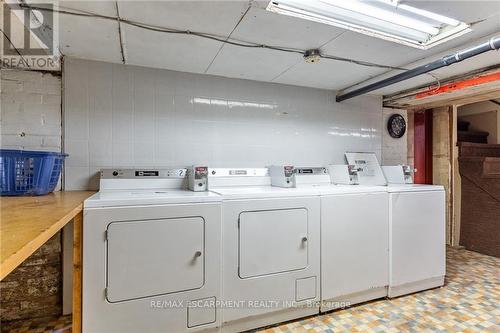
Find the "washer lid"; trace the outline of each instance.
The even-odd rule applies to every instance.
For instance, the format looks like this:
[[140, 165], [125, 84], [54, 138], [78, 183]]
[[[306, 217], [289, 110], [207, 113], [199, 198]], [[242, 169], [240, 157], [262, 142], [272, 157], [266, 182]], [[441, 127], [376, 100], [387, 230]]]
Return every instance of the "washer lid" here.
[[225, 199], [242, 199], [265, 198], [294, 197], [303, 196], [319, 195], [319, 191], [317, 189], [307, 188], [285, 188], [269, 186], [245, 186], [241, 187], [228, 187], [212, 188], [211, 191], [220, 195]]
[[400, 192], [411, 192], [432, 191], [444, 191], [444, 187], [441, 185], [437, 185], [415, 184], [390, 184], [387, 186], [387, 190], [389, 193]]
[[387, 192], [386, 186], [375, 186], [353, 185], [336, 185], [332, 184], [328, 186], [324, 186], [319, 188], [321, 196], [322, 195], [347, 194], [366, 193]]
[[173, 189], [159, 189], [157, 190], [128, 190], [106, 191], [101, 191], [88, 198], [84, 203], [84, 208], [123, 206], [148, 205], [187, 203], [219, 202], [223, 199], [219, 195], [209, 192], [195, 192], [187, 190]]

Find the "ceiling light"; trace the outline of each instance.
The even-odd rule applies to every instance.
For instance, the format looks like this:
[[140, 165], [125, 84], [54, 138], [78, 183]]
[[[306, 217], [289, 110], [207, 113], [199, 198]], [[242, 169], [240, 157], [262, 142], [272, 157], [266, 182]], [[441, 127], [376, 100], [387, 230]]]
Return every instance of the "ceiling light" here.
[[455, 19], [400, 3], [396, 0], [373, 0], [369, 1], [355, 0], [274, 0], [269, 3], [267, 10], [282, 14], [331, 25], [406, 45], [423, 49], [427, 49], [470, 31], [470, 26]]

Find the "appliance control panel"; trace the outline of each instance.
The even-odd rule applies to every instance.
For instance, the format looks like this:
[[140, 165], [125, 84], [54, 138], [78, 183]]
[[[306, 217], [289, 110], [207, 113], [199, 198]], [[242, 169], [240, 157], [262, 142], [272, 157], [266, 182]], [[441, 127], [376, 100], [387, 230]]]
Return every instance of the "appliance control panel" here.
[[269, 175], [268, 168], [209, 168], [209, 177], [217, 178], [218, 177], [227, 177], [231, 178], [246, 177], [264, 177]]
[[208, 166], [192, 166], [188, 173], [188, 185], [190, 190], [198, 192], [199, 191], [208, 191]]
[[327, 174], [329, 173], [327, 168], [323, 167], [298, 167], [296, 168], [295, 169], [295, 173], [298, 175], [322, 175]]
[[101, 179], [152, 179], [159, 178], [157, 179], [174, 178], [185, 178], [187, 174], [187, 169], [183, 168], [176, 169], [102, 169], [100, 172]]
[[306, 186], [324, 186], [330, 184], [330, 179], [329, 172], [328, 168], [322, 167], [295, 167], [294, 173], [294, 177], [295, 187]]

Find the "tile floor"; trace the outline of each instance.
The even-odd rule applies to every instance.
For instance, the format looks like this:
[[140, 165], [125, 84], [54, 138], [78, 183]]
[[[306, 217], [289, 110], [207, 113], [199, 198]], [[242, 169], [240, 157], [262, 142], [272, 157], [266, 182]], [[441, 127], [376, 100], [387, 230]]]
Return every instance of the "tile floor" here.
[[266, 333], [313, 332], [445, 332], [500, 332], [500, 259], [464, 250], [459, 250], [447, 248], [447, 275], [444, 287], [397, 298], [390, 300], [381, 300], [372, 302], [290, 323], [261, 331]]
[[[390, 300], [380, 300], [349, 308], [262, 330], [260, 333], [337, 332], [468, 332], [500, 332], [500, 259], [483, 255], [470, 251], [448, 248], [447, 255], [447, 272], [446, 285], [442, 288], [427, 291]], [[2, 332], [22, 333], [27, 332], [50, 332], [69, 333], [71, 318], [66, 316], [53, 320], [41, 320], [25, 321], [18, 323], [10, 323], [2, 328]]]

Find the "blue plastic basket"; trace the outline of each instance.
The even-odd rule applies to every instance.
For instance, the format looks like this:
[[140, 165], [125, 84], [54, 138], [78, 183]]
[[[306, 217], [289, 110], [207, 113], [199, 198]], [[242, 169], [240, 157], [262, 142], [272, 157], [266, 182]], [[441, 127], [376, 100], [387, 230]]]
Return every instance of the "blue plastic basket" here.
[[57, 185], [64, 159], [68, 155], [56, 152], [47, 152], [0, 149], [0, 174], [1, 196], [8, 196], [35, 195], [43, 195], [52, 192]]

